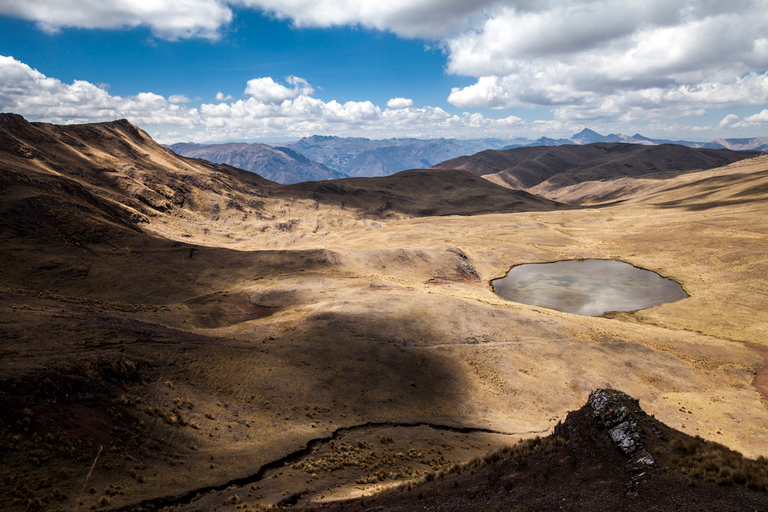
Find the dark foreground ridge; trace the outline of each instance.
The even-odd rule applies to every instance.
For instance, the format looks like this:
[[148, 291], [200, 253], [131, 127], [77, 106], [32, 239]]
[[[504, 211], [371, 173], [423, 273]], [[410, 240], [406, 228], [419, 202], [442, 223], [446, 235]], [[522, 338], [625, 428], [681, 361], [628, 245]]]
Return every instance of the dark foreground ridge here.
[[473, 512], [477, 511], [540, 510], [641, 511], [662, 510], [695, 511], [768, 510], [768, 461], [764, 458], [749, 460], [719, 444], [692, 437], [668, 427], [645, 413], [636, 400], [621, 391], [603, 389], [592, 392], [585, 407], [570, 413], [549, 437], [525, 441], [467, 465], [423, 478], [421, 485], [407, 485], [399, 492], [320, 507], [298, 507], [297, 510], [358, 510], [405, 511], [428, 510]]

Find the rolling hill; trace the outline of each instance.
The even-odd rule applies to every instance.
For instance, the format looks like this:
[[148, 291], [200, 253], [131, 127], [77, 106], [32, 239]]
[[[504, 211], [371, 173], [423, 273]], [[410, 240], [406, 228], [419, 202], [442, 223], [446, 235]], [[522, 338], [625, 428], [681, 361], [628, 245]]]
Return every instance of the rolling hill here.
[[545, 194], [561, 188], [587, 181], [609, 180], [625, 177], [635, 177], [666, 173], [673, 175], [689, 171], [717, 167], [752, 157], [754, 153], [727, 150], [697, 149], [684, 146], [666, 144], [650, 146], [620, 143], [595, 143], [584, 145], [568, 145], [537, 147], [525, 147], [499, 151], [490, 150], [442, 162], [432, 168], [453, 169], [462, 169], [501, 185]]
[[366, 212], [373, 212], [383, 215], [397, 213], [418, 216], [465, 215], [522, 211], [544, 211], [568, 207], [558, 203], [523, 191], [513, 190], [496, 185], [463, 170], [448, 170], [417, 169], [404, 171], [388, 176], [368, 178], [350, 178], [334, 180], [329, 182], [307, 182], [287, 186], [281, 193]]
[[[240, 168], [179, 156], [126, 121], [65, 126], [29, 122], [14, 114], [0, 114], [0, 451], [4, 465], [0, 501], [8, 511], [57, 510], [308, 510], [549, 508], [680, 509], [731, 507], [765, 509], [764, 474], [768, 443], [768, 386], [765, 293], [768, 270], [768, 154], [710, 170], [578, 184], [595, 198], [617, 194], [623, 202], [576, 208], [500, 186], [464, 170], [411, 170], [384, 177], [278, 184]], [[587, 258], [622, 260], [678, 281], [690, 297], [642, 310], [586, 317], [503, 300], [489, 284], [515, 265]], [[621, 449], [627, 439], [643, 442], [638, 457]], [[596, 389], [621, 389], [638, 400], [616, 393]]]

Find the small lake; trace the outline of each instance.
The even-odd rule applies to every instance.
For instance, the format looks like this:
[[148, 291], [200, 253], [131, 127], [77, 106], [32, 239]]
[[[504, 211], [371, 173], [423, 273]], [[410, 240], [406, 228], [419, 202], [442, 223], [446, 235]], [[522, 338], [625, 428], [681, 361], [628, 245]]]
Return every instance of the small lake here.
[[683, 299], [689, 297], [678, 283], [650, 271], [638, 268], [624, 262], [608, 260], [581, 260], [550, 263], [520, 265], [511, 269], [506, 277], [492, 281], [495, 292], [504, 299], [530, 305], [587, 316], [598, 316], [610, 311], [633, 311]]

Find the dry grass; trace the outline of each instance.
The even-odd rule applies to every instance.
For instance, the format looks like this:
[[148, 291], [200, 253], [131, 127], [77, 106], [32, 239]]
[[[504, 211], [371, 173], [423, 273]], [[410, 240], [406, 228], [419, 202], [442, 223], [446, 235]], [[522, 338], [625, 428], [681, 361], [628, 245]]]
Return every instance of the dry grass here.
[[762, 456], [757, 459], [749, 459], [737, 452], [717, 443], [708, 442], [698, 437], [687, 439], [675, 439], [672, 443], [673, 453], [677, 462], [689, 476], [703, 478], [721, 485], [738, 485], [768, 492], [768, 459]]
[[459, 475], [465, 473], [473, 473], [478, 469], [484, 466], [492, 465], [502, 460], [519, 459], [533, 455], [549, 453], [565, 444], [565, 439], [559, 436], [552, 436], [544, 438], [537, 436], [533, 438], [520, 440], [514, 445], [506, 446], [475, 458], [467, 462], [458, 464], [451, 464], [444, 468], [437, 471], [428, 471], [417, 478], [393, 487], [388, 488], [380, 492], [375, 496], [383, 496], [393, 493], [407, 491], [433, 481], [444, 479], [452, 475]]
[[[19, 500], [43, 500], [38, 487], [44, 476], [62, 493], [75, 497], [100, 442], [90, 446], [77, 436], [102, 436], [108, 449], [99, 462], [114, 468], [93, 486], [121, 485], [125, 493], [109, 497], [113, 508], [239, 477], [341, 427], [373, 421], [425, 421], [451, 425], [482, 425], [502, 432], [548, 432], [567, 411], [581, 406], [590, 390], [609, 384], [640, 399], [644, 408], [666, 423], [711, 436], [721, 430], [723, 443], [754, 457], [766, 454], [768, 413], [751, 385], [763, 359], [734, 340], [765, 343], [768, 224], [763, 196], [739, 205], [688, 207], [710, 186], [699, 179], [733, 179], [737, 189], [717, 189], [717, 200], [765, 181], [766, 161], [660, 181], [643, 196], [611, 208], [422, 218], [372, 217], [383, 202], [350, 195], [346, 208], [325, 200], [260, 197], [257, 177], [241, 177], [175, 158], [160, 147], [120, 154], [122, 135], [113, 132], [103, 147], [85, 146], [105, 160], [99, 163], [122, 184], [109, 188], [110, 197], [95, 197], [109, 185], [88, 183], [93, 170], [88, 162], [62, 162], [70, 188], [57, 191], [62, 179], [34, 160], [17, 160], [19, 180], [3, 183], [2, 217], [14, 223], [3, 235], [0, 329], [5, 357], [0, 386], [0, 415], [0, 448], [16, 465], [3, 491], [17, 490]], [[578, 317], [507, 302], [494, 295], [486, 282], [516, 264], [578, 258], [620, 259], [682, 281], [692, 298], [611, 319]], [[256, 319], [234, 312], [214, 327], [197, 327], [190, 303], [215, 291], [246, 296], [250, 304], [275, 308], [272, 316]], [[183, 207], [160, 213], [135, 200], [136, 192], [173, 205], [173, 198], [148, 194], [152, 180], [170, 183], [171, 178], [193, 189]], [[45, 414], [74, 405], [95, 418], [86, 433], [67, 423], [69, 443], [41, 428]], [[395, 445], [370, 438], [370, 450], [356, 447], [318, 464], [349, 469], [383, 474], [394, 469], [365, 462], [368, 450], [380, 452]], [[717, 477], [743, 480], [739, 467], [718, 461]], [[142, 485], [130, 473], [129, 462], [147, 467]], [[462, 279], [461, 262], [474, 268], [480, 281]], [[185, 460], [184, 471], [168, 471], [169, 461]], [[327, 411], [293, 409], [310, 401]], [[418, 477], [432, 478], [449, 469], [440, 467]], [[178, 428], [199, 421], [205, 429]], [[140, 218], [139, 231], [124, 225]], [[211, 307], [200, 315], [221, 314]], [[49, 231], [44, 219], [57, 219]], [[72, 470], [57, 476], [64, 464]]]

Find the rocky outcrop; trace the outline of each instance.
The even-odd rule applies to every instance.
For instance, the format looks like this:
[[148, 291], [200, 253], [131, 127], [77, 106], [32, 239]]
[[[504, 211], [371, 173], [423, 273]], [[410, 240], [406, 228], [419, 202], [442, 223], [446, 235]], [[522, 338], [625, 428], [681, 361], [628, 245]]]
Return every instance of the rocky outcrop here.
[[633, 464], [642, 465], [654, 465], [655, 461], [644, 445], [638, 427], [638, 420], [633, 417], [633, 410], [635, 415], [646, 414], [640, 407], [638, 401], [623, 392], [606, 389], [598, 389], [590, 394], [587, 405], [592, 408], [593, 414], [598, 420], [600, 427], [607, 430], [610, 437], [623, 453], [628, 456]]

